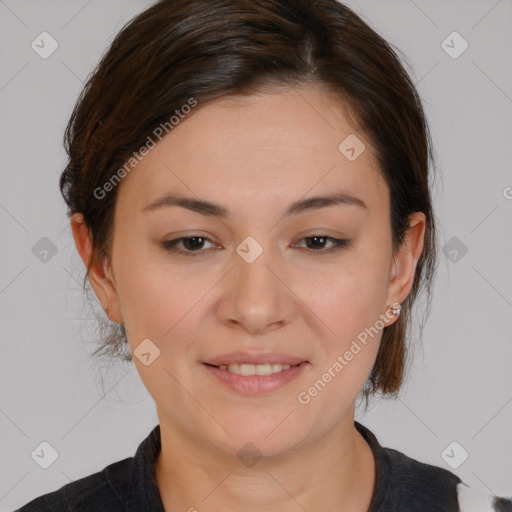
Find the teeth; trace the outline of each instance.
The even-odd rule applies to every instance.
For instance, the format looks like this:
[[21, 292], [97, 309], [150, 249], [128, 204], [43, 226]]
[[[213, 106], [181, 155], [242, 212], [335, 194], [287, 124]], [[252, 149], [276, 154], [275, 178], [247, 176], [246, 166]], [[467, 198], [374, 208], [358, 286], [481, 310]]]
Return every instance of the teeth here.
[[236, 374], [239, 374], [244, 376], [257, 375], [268, 375], [286, 370], [290, 368], [290, 365], [274, 364], [263, 364], [259, 365], [247, 364], [230, 364], [229, 366], [225, 365], [218, 366], [222, 370], [226, 370]]

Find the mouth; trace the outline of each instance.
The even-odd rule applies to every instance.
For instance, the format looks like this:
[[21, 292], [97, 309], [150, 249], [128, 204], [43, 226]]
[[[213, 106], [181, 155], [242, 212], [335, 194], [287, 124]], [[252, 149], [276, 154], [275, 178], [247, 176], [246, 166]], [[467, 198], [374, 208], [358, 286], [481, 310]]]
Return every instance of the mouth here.
[[307, 360], [297, 364], [271, 363], [256, 364], [248, 363], [244, 363], [238, 364], [236, 363], [217, 365], [206, 363], [202, 363], [208, 366], [224, 371], [230, 372], [237, 375], [248, 376], [258, 375], [259, 376], [265, 376], [280, 373], [286, 370], [307, 364]]
[[213, 378], [212, 383], [221, 385], [225, 390], [246, 396], [257, 396], [268, 395], [300, 377], [310, 364], [307, 360], [280, 355], [281, 359], [277, 359], [276, 353], [272, 355], [247, 357], [247, 354], [232, 355], [228, 357], [221, 357], [201, 364]]

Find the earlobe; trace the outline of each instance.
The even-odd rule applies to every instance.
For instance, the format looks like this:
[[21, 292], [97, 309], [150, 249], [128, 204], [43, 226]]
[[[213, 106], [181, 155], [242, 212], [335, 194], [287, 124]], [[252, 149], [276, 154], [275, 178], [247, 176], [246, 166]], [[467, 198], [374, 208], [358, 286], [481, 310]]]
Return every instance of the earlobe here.
[[109, 269], [107, 263], [104, 259], [97, 259], [93, 243], [92, 235], [88, 227], [85, 222], [82, 214], [77, 213], [72, 215], [70, 223], [77, 250], [88, 271], [89, 280], [93, 289], [105, 312], [111, 321], [118, 323], [122, 323], [122, 318], [119, 308], [117, 291], [114, 283], [109, 275]]
[[426, 216], [421, 212], [415, 212], [409, 216], [409, 227], [404, 241], [393, 257], [391, 268], [387, 302], [388, 300], [388, 304], [397, 302], [402, 303], [410, 293], [414, 280], [417, 263], [423, 251], [426, 222]]

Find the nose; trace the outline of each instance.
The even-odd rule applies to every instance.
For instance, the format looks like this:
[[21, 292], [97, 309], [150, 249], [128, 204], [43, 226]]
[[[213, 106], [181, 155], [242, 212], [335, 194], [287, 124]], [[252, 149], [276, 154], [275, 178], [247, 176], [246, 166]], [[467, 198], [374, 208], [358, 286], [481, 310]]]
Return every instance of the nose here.
[[224, 281], [222, 297], [218, 312], [223, 323], [241, 326], [249, 333], [256, 334], [276, 329], [290, 322], [295, 309], [295, 302], [296, 298], [291, 290], [292, 283], [287, 283], [286, 267], [280, 265], [278, 259], [272, 256], [272, 251], [264, 249], [262, 253], [252, 262], [248, 262], [235, 253], [234, 258], [234, 267]]

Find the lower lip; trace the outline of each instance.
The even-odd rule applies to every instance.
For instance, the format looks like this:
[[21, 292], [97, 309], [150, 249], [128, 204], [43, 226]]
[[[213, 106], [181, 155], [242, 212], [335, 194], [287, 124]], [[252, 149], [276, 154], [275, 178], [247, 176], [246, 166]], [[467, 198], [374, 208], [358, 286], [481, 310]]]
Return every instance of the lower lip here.
[[204, 364], [203, 365], [207, 370], [231, 389], [246, 395], [262, 395], [276, 390], [298, 377], [304, 370], [308, 363], [304, 362], [296, 366], [293, 366], [286, 370], [268, 375], [255, 375], [245, 376], [233, 373], [227, 370], [222, 370], [216, 367]]

